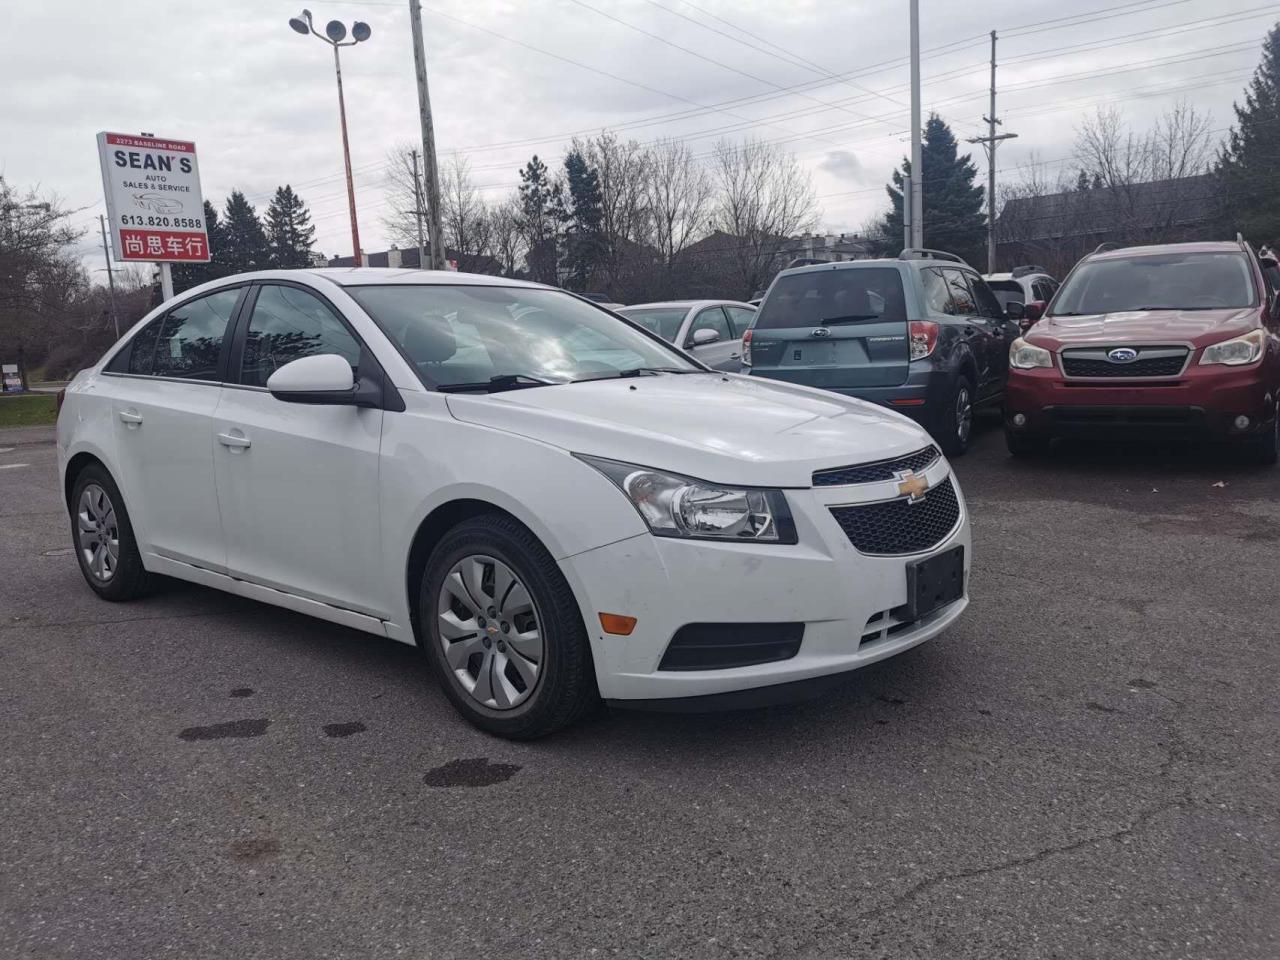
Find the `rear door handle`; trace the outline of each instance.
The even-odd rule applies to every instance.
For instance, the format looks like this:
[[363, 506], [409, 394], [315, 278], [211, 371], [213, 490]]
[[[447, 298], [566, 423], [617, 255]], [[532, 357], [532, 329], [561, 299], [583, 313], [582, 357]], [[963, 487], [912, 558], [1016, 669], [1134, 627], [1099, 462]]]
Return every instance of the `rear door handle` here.
[[143, 417], [134, 410], [123, 410], [119, 412], [119, 419], [126, 424], [135, 425], [140, 425], [143, 421]]
[[247, 437], [233, 433], [218, 433], [217, 438], [222, 445], [232, 449], [246, 449], [251, 446], [251, 442]]

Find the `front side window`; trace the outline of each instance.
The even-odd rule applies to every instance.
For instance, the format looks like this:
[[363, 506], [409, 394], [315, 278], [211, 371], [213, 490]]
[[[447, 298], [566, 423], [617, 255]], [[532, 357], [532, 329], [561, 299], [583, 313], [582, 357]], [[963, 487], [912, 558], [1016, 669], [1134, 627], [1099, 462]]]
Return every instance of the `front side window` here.
[[746, 307], [728, 305], [724, 308], [729, 317], [735, 339], [740, 339], [751, 325], [755, 318], [756, 311]]
[[149, 376], [154, 374], [154, 368], [156, 343], [160, 326], [165, 318], [161, 317], [147, 324], [134, 338], [129, 348], [129, 356], [127, 372], [131, 374]]
[[698, 331], [706, 329], [713, 330], [721, 341], [732, 339], [729, 328], [727, 319], [722, 309], [718, 306], [701, 310], [695, 317], [690, 327], [686, 345], [694, 346], [694, 336]]
[[[1000, 302], [983, 279], [973, 274], [968, 274], [967, 276], [979, 316], [990, 319], [1003, 319], [1005, 315], [1005, 305]], [[1023, 297], [1016, 298], [1021, 301]]]
[[337, 354], [347, 360], [355, 371], [359, 364], [360, 345], [327, 305], [314, 295], [298, 288], [271, 284], [260, 289], [246, 332], [241, 370], [241, 383], [248, 385], [265, 387], [270, 376], [284, 364], [303, 357], [322, 354]]
[[1249, 262], [1241, 252], [1175, 252], [1110, 258], [1083, 263], [1070, 276], [1058, 293], [1051, 316], [1091, 315], [1133, 311], [1164, 310], [1205, 310], [1242, 308], [1256, 305], [1255, 290]]
[[201, 297], [176, 307], [163, 317], [159, 323], [151, 373], [156, 376], [211, 381], [218, 380], [218, 364], [227, 328], [241, 292], [239, 288], [231, 288]]
[[684, 307], [663, 307], [659, 308], [630, 308], [618, 311], [633, 322], [670, 343], [674, 343], [687, 312]]
[[756, 316], [756, 329], [816, 328], [820, 325], [888, 321], [906, 322], [906, 309], [901, 277], [897, 269], [890, 267], [848, 267], [805, 271], [781, 277], [773, 285]]
[[702, 370], [674, 350], [609, 313], [561, 291], [482, 285], [399, 284], [347, 287], [348, 292], [399, 348], [427, 387], [440, 388], [487, 383], [495, 379], [523, 378], [554, 383], [605, 378], [654, 369], [691, 373]]

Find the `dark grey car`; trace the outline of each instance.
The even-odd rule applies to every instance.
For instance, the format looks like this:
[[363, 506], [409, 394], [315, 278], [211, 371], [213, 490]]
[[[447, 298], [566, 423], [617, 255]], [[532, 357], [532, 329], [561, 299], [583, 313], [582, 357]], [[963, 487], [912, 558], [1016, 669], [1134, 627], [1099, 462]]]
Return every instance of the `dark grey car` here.
[[956, 256], [929, 250], [904, 250], [898, 258], [822, 264], [781, 271], [771, 285], [744, 346], [745, 373], [831, 390], [888, 406], [911, 417], [928, 429], [948, 454], [962, 453], [968, 446], [974, 408], [1002, 403], [1010, 343], [1017, 337], [1024, 304], [1014, 301], [1003, 308], [979, 274]]

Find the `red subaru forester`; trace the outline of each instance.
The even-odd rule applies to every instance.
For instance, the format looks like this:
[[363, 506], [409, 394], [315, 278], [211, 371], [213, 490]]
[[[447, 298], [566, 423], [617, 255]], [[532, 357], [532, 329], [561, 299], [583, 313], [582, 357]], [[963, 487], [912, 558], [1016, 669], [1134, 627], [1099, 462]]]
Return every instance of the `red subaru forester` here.
[[1005, 409], [1006, 438], [1010, 452], [1019, 456], [1043, 451], [1053, 437], [1129, 431], [1151, 436], [1166, 431], [1240, 443], [1261, 463], [1276, 463], [1280, 415], [1280, 313], [1276, 291], [1249, 245], [1239, 241], [1184, 243], [1102, 250], [1082, 259], [1070, 273], [1040, 319], [1011, 345]]

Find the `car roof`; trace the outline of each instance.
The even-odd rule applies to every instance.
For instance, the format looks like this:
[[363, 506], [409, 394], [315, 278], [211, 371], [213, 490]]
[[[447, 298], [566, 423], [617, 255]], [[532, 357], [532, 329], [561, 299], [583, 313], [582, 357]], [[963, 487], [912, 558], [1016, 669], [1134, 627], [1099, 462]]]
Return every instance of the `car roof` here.
[[751, 306], [742, 301], [715, 299], [707, 299], [703, 300], [679, 300], [661, 301], [627, 305], [624, 309], [629, 310], [645, 308], [681, 308], [686, 310], [706, 305], [715, 305], [724, 304], [746, 306]]
[[314, 268], [291, 270], [269, 270], [244, 273], [221, 279], [228, 281], [241, 281], [259, 279], [283, 279], [309, 277], [325, 279], [344, 287], [374, 285], [474, 285], [550, 289], [556, 288], [528, 281], [489, 275], [450, 271], [365, 267], [338, 267], [334, 268]]
[[1087, 258], [1093, 260], [1123, 259], [1128, 257], [1154, 255], [1173, 252], [1200, 253], [1243, 252], [1239, 243], [1232, 241], [1195, 241], [1190, 242], [1122, 247], [1094, 253]]

